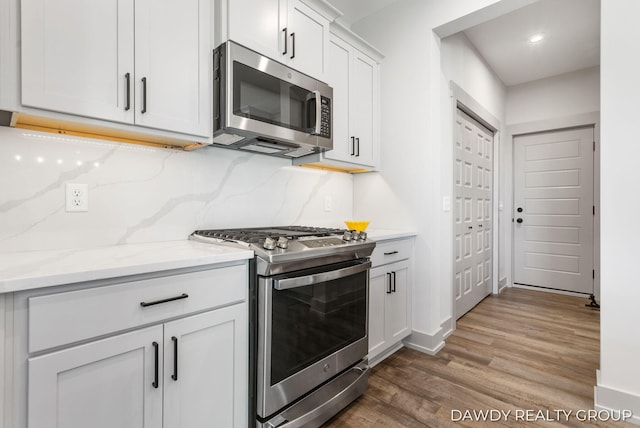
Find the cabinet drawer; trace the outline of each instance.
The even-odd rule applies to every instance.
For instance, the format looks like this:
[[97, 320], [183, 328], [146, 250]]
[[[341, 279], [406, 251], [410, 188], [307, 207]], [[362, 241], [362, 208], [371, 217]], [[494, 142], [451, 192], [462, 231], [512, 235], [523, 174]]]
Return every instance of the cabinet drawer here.
[[377, 242], [376, 247], [371, 256], [372, 267], [378, 266], [410, 258], [412, 250], [412, 244], [411, 239], [402, 239], [398, 240]]
[[247, 265], [243, 264], [221, 268], [128, 282], [119, 284], [34, 297], [28, 298], [29, 342], [29, 352], [35, 352], [160, 321], [207, 309], [226, 305], [246, 300], [248, 276]]

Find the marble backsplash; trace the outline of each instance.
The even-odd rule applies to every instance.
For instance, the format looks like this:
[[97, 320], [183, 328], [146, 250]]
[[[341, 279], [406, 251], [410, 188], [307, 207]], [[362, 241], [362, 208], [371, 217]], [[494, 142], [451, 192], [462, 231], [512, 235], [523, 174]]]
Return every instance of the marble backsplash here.
[[[289, 160], [216, 148], [205, 148], [188, 152], [0, 127], [0, 252], [96, 247], [100, 246], [185, 239], [194, 229], [286, 225], [292, 224], [334, 227], [344, 227], [343, 220], [349, 219], [353, 212], [353, 180], [351, 175], [292, 166]], [[84, 183], [88, 185], [89, 212], [65, 212], [65, 183]], [[331, 198], [331, 211], [325, 211], [325, 200]]]

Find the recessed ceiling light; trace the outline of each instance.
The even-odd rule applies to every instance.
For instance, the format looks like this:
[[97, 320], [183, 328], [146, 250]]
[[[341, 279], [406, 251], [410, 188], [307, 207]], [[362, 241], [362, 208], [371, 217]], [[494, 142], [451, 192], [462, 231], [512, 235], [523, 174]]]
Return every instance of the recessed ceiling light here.
[[543, 40], [544, 38], [544, 34], [535, 34], [529, 38], [529, 42], [532, 43], [537, 43]]

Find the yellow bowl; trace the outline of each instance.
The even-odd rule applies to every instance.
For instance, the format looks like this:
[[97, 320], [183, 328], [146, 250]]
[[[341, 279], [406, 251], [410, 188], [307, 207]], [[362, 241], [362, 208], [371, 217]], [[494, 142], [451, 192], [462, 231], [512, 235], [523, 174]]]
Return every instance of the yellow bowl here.
[[349, 230], [354, 230], [360, 232], [365, 231], [368, 226], [370, 222], [368, 221], [345, 221], [345, 223]]

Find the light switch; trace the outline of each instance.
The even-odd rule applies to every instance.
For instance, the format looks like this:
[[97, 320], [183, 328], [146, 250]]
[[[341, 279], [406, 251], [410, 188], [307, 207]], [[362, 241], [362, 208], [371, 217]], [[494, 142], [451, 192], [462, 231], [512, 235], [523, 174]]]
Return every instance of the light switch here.
[[445, 196], [444, 198], [443, 196], [443, 211], [447, 212], [450, 211], [451, 207], [450, 206], [450, 198], [449, 196]]

